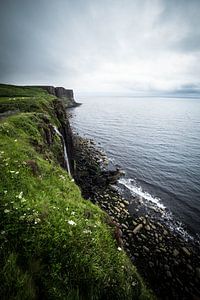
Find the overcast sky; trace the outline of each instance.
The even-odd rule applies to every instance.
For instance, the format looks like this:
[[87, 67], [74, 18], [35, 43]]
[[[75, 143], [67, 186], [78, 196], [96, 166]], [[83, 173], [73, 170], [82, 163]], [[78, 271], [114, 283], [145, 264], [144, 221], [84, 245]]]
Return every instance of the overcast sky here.
[[0, 11], [0, 82], [20, 84], [46, 84], [72, 88], [78, 92], [92, 91], [97, 92], [127, 92], [160, 90], [165, 91], [173, 90], [198, 91], [200, 86], [200, 0], [51, 0], [1, 0]]

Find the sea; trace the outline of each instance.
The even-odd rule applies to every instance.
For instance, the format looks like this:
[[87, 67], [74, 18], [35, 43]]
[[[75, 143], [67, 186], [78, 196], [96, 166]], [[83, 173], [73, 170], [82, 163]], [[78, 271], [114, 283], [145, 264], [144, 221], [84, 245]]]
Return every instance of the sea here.
[[174, 97], [169, 97], [107, 96], [79, 96], [78, 100], [82, 105], [71, 110], [72, 117], [71, 121], [73, 129], [80, 135], [94, 140], [99, 148], [103, 149], [114, 166], [119, 166], [126, 174], [118, 181], [118, 187], [121, 191], [133, 197], [132, 203], [134, 203], [134, 196], [138, 197], [147, 208], [162, 211], [161, 217], [173, 228], [187, 239], [199, 239], [200, 233], [200, 98]]

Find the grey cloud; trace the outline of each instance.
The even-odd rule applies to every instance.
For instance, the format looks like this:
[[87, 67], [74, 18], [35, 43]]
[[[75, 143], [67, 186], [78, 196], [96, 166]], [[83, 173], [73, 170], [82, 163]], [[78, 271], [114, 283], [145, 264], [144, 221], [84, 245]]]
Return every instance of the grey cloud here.
[[[196, 84], [199, 77], [200, 71], [196, 64], [198, 58], [200, 29], [198, 25], [200, 18], [200, 2], [192, 0], [188, 1], [182, 0], [142, 0], [120, 0], [73, 0], [40, 0], [36, 1], [28, 0], [2, 0], [0, 15], [0, 81], [24, 84], [48, 84], [63, 85], [81, 90], [96, 90], [121, 88], [123, 90], [163, 88], [179, 88], [186, 84]], [[177, 64], [176, 70], [172, 65]]]

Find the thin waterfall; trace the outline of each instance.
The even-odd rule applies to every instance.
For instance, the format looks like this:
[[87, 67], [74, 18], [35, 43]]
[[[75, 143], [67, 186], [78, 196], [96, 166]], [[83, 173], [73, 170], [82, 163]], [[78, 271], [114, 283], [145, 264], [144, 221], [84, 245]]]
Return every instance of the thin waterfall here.
[[68, 157], [67, 150], [64, 138], [63, 138], [62, 134], [61, 134], [56, 126], [53, 126], [53, 127], [55, 131], [59, 136], [61, 139], [63, 144], [64, 156], [65, 162], [67, 166], [67, 170], [70, 177], [72, 178], [71, 172], [70, 169], [69, 159]]

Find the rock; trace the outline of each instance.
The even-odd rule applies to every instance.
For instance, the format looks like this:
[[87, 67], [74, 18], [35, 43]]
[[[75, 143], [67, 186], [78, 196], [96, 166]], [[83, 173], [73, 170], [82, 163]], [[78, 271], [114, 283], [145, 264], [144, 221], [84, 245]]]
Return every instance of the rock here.
[[174, 249], [173, 252], [173, 256], [175, 257], [179, 255], [179, 251], [176, 249]]
[[145, 226], [147, 222], [145, 218], [143, 219], [143, 223]]
[[196, 275], [200, 280], [200, 268], [198, 266], [196, 269]]
[[187, 248], [186, 247], [182, 247], [183, 252], [188, 256], [192, 255], [191, 254]]
[[187, 264], [188, 271], [189, 269], [192, 273], [193, 269], [192, 266], [189, 264]]
[[148, 247], [144, 246], [143, 247], [143, 248], [145, 252], [149, 252], [150, 251]]
[[147, 239], [147, 237], [143, 234], [140, 235], [142, 239]]
[[150, 226], [148, 225], [147, 224], [145, 228], [148, 232], [150, 230]]
[[150, 261], [149, 260], [149, 264], [150, 268], [153, 268], [154, 267], [154, 263]]
[[121, 226], [126, 229], [128, 229], [128, 225], [127, 227], [123, 222]]
[[123, 200], [123, 202], [125, 205], [129, 205], [129, 202], [127, 200]]
[[120, 213], [120, 209], [116, 207], [114, 207], [114, 210], [118, 212], [119, 213]]
[[166, 272], [167, 276], [167, 277], [172, 278], [172, 275], [170, 271], [168, 271]]
[[170, 267], [166, 264], [165, 263], [164, 268], [166, 271], [170, 270]]
[[135, 227], [133, 231], [134, 234], [136, 234], [142, 229], [143, 225], [143, 224], [140, 223], [140, 224]]

